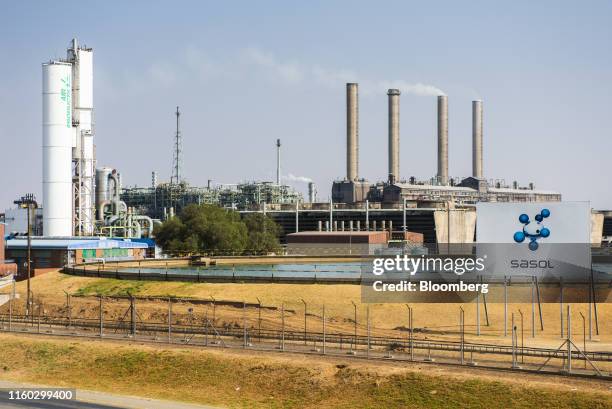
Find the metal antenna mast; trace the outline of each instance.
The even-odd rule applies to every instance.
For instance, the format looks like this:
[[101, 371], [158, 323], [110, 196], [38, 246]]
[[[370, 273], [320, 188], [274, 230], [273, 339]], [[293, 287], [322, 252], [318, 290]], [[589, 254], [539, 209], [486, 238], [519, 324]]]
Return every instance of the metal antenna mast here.
[[179, 108], [177, 105], [175, 114], [176, 116], [176, 124], [175, 143], [175, 147], [173, 157], [173, 166], [172, 175], [170, 180], [171, 184], [174, 183], [179, 184], [181, 181], [181, 158], [182, 142], [182, 138], [180, 130], [180, 113]]
[[276, 180], [276, 184], [280, 186], [281, 184], [281, 161], [280, 157], [281, 153], [280, 151], [281, 147], [281, 140], [277, 139], [276, 145], [277, 149], [277, 161]]

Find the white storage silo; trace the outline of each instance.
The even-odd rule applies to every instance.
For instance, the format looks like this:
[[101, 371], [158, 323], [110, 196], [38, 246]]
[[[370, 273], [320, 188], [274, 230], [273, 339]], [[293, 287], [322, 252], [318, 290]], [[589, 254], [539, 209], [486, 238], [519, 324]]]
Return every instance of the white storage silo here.
[[47, 236], [72, 236], [73, 204], [72, 179], [72, 138], [73, 134], [72, 121], [72, 66], [68, 63], [54, 61], [43, 64], [43, 234]]

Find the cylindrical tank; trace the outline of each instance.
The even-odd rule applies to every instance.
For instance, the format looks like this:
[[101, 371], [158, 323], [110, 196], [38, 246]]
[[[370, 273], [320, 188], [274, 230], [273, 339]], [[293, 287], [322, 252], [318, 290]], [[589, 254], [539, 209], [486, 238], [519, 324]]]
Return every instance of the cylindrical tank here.
[[358, 158], [359, 154], [358, 135], [358, 83], [346, 83], [347, 101], [347, 180], [352, 181], [358, 179]]
[[399, 130], [399, 101], [400, 91], [397, 89], [389, 89], [387, 94], [388, 96], [388, 142], [388, 171], [389, 183], [396, 183], [399, 179], [399, 145], [400, 141]]
[[443, 185], [448, 185], [448, 98], [445, 94], [438, 97], [438, 173], [437, 171], [438, 181]]
[[308, 185], [308, 196], [310, 204], [315, 202], [315, 187], [314, 182], [309, 182]]
[[[110, 201], [112, 197], [110, 190], [109, 181], [109, 177], [113, 170], [112, 168], [108, 167], [96, 168], [96, 192], [95, 197], [96, 209], [99, 209], [102, 202], [106, 201]], [[98, 214], [97, 218], [101, 220], [103, 215]]]
[[72, 154], [72, 139], [73, 135], [72, 122], [72, 79], [71, 64], [53, 61], [43, 64], [43, 234], [47, 236], [71, 236], [73, 232]]
[[472, 102], [472, 120], [473, 152], [472, 156], [473, 162], [473, 167], [472, 176], [479, 179], [483, 179], [483, 104], [482, 100], [476, 100]]

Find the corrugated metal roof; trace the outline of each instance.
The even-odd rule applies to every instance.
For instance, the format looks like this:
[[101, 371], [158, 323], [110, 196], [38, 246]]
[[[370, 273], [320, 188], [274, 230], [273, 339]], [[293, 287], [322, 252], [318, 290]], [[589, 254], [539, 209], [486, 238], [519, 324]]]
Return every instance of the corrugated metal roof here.
[[[83, 239], [79, 238], [71, 239], [46, 239], [33, 239], [31, 243], [32, 248], [37, 249], [63, 249], [67, 250], [86, 249], [122, 248], [148, 248], [147, 244], [134, 242], [130, 241], [100, 238], [96, 239]], [[27, 238], [14, 238], [6, 241], [6, 248], [10, 249], [27, 248]]]
[[501, 193], [534, 194], [541, 194], [556, 195], [560, 195], [559, 192], [543, 190], [520, 189], [506, 188], [501, 188], [489, 187], [488, 190], [495, 193]]
[[394, 184], [401, 189], [420, 190], [428, 190], [451, 191], [460, 191], [473, 192], [477, 192], [476, 190], [468, 187], [458, 186], [431, 185], [423, 185], [403, 183], [398, 183]]

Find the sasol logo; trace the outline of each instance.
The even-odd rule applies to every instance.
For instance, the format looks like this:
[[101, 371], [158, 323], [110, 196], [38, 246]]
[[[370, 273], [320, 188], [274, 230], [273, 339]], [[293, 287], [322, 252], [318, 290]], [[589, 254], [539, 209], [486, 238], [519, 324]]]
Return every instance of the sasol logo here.
[[546, 260], [544, 259], [540, 260], [534, 259], [516, 259], [510, 261], [510, 268], [517, 268], [526, 269], [531, 268], [550, 269], [554, 269], [555, 267], [550, 260]]
[[543, 224], [544, 219], [550, 217], [550, 210], [545, 208], [535, 216], [535, 222], [532, 222], [527, 214], [521, 214], [518, 221], [524, 225], [521, 231], [516, 232], [513, 237], [516, 243], [522, 243], [527, 237], [529, 240], [528, 248], [533, 251], [537, 250], [539, 246], [538, 243], [538, 239], [545, 238], [550, 236], [550, 230], [546, 227]]

